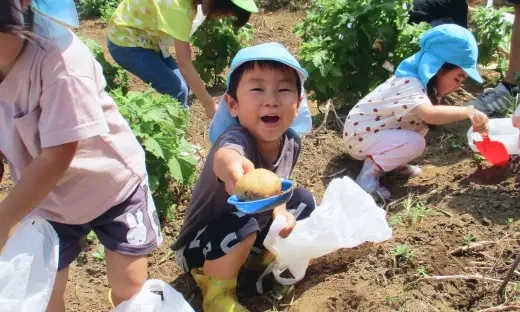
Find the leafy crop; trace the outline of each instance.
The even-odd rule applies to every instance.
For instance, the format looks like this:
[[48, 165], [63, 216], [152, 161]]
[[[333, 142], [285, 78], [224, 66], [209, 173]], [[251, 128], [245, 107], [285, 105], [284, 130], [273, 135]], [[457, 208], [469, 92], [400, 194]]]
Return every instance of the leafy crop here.
[[470, 20], [475, 26], [475, 34], [479, 47], [479, 63], [486, 65], [494, 61], [498, 64], [498, 70], [502, 72], [507, 69], [507, 59], [502, 51], [509, 53], [509, 43], [511, 39], [512, 27], [511, 23], [503, 22], [502, 15], [508, 10], [504, 8], [500, 9], [491, 9], [484, 7], [477, 7], [470, 16]]
[[416, 53], [420, 50], [419, 41], [422, 34], [432, 27], [427, 23], [423, 22], [419, 24], [405, 24], [401, 30], [394, 52], [390, 53], [390, 63], [391, 63], [397, 66], [403, 60], [411, 56]]
[[94, 259], [101, 261], [106, 262], [106, 257], [105, 248], [98, 240], [98, 245], [97, 250], [96, 250], [91, 254]]
[[424, 266], [420, 266], [417, 270], [415, 275], [419, 277], [425, 278], [423, 277], [428, 277], [429, 275]]
[[100, 43], [90, 38], [86, 37], [80, 37], [83, 42], [85, 43], [92, 53], [97, 61], [99, 62], [103, 69], [103, 73], [106, 80], [108, 89], [111, 90], [120, 89], [124, 93], [128, 92], [129, 80], [128, 72], [120, 66], [116, 64], [112, 64], [107, 61], [102, 50]]
[[284, 8], [284, 9], [295, 10], [301, 9], [309, 6], [313, 1], [309, 0], [259, 0], [258, 3], [260, 7], [265, 9], [269, 11], [273, 11]]
[[463, 237], [464, 244], [468, 245], [472, 243], [473, 242], [475, 242], [478, 237], [471, 233], [469, 233]]
[[94, 17], [100, 17], [104, 23], [108, 23], [115, 10], [119, 4], [120, 0], [80, 0], [79, 3], [78, 8], [81, 16], [85, 18]]
[[249, 24], [239, 29], [232, 26], [232, 20], [225, 19], [220, 21], [214, 20], [207, 20], [194, 34], [191, 40], [193, 46], [197, 48], [193, 64], [203, 81], [211, 85], [216, 86], [224, 83], [223, 73], [239, 50], [246, 46], [246, 43], [250, 41], [253, 34], [253, 27]]
[[424, 202], [420, 201], [419, 200], [416, 204], [406, 209], [404, 213], [405, 218], [409, 219], [412, 226], [414, 226], [423, 219], [430, 215], [434, 215], [438, 214], [438, 213], [431, 209], [426, 207]]
[[[409, 24], [407, 4], [412, 4], [410, 0], [362, 0], [358, 1], [344, 0], [316, 0], [309, 10], [306, 19], [297, 25], [294, 30], [302, 39], [300, 50], [302, 64], [312, 77], [307, 84], [308, 91], [312, 91], [311, 98], [323, 104], [330, 98], [342, 98], [346, 106], [350, 107], [389, 77], [402, 60], [419, 51], [419, 37], [431, 27], [428, 23]], [[511, 34], [511, 24], [504, 22], [501, 15], [509, 8], [495, 10], [478, 6], [471, 15], [471, 21], [475, 28], [475, 34], [479, 47], [480, 63], [485, 65], [495, 61], [498, 65], [498, 70], [502, 72], [507, 68], [506, 52], [508, 54]]]
[[295, 33], [301, 36], [302, 40], [300, 51], [303, 66], [307, 69], [311, 78], [308, 83], [309, 90], [313, 92], [312, 97], [322, 103], [331, 98], [341, 96], [346, 104], [351, 106], [377, 86], [388, 78], [393, 73], [387, 68], [397, 65], [404, 58], [418, 50], [418, 39], [410, 40], [410, 37], [415, 38], [427, 28], [424, 24], [416, 25], [408, 25], [408, 10], [404, 5], [412, 2], [405, 0], [362, 0], [358, 1], [344, 0], [317, 0], [308, 13], [306, 19], [295, 27]]
[[427, 217], [431, 215], [436, 215], [439, 213], [432, 209], [427, 207], [425, 201], [414, 201], [410, 193], [408, 197], [403, 204], [405, 209], [401, 212], [390, 217], [389, 222], [391, 226], [397, 225], [401, 225], [410, 224], [413, 228], [420, 222]]
[[154, 94], [154, 90], [150, 89], [145, 92], [129, 92], [125, 96], [121, 90], [112, 91], [111, 95], [118, 104], [120, 112], [129, 123], [134, 133], [146, 151], [146, 165], [149, 177], [150, 186], [160, 218], [174, 218], [175, 203], [170, 193], [170, 187], [175, 181], [185, 186], [195, 183], [195, 173], [198, 160], [196, 146], [187, 142], [184, 136], [184, 130], [186, 126], [188, 113], [178, 101], [167, 95]]
[[417, 254], [413, 251], [411, 251], [408, 245], [404, 244], [394, 245], [394, 251], [390, 254], [396, 258], [396, 259], [400, 257], [404, 259], [406, 261], [411, 263], [415, 261], [417, 257]]

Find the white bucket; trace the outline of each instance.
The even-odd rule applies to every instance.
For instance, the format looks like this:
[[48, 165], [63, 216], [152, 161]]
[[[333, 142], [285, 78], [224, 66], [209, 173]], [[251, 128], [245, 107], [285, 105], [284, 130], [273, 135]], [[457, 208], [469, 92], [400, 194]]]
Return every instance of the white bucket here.
[[[513, 128], [513, 123], [511, 118], [500, 118], [496, 119], [489, 119], [489, 136], [491, 141], [498, 141], [504, 144], [508, 152], [512, 155], [516, 155], [520, 154], [520, 150], [519, 141], [520, 130], [514, 127]], [[476, 141], [482, 141], [482, 137], [479, 133], [473, 132], [473, 127], [470, 128], [467, 134], [468, 139], [468, 143], [470, 147], [473, 151], [478, 152], [477, 148], [473, 142]]]

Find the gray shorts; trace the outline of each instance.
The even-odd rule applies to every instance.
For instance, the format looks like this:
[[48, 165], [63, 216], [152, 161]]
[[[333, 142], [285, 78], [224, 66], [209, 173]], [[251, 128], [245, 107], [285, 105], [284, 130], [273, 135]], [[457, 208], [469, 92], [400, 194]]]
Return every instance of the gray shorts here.
[[159, 220], [153, 201], [148, 195], [148, 186], [139, 185], [135, 190], [125, 201], [113, 207], [97, 218], [88, 223], [80, 225], [74, 225], [50, 222], [54, 228], [60, 240], [58, 271], [67, 268], [77, 257], [81, 251], [80, 240], [87, 236], [91, 231], [95, 232], [100, 242], [108, 249], [115, 252], [128, 255], [139, 256], [147, 255], [157, 248], [162, 241]]

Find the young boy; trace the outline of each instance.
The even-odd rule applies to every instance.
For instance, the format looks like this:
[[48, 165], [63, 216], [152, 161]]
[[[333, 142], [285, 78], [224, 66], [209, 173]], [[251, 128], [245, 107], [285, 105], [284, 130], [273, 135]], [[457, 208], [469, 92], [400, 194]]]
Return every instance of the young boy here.
[[[287, 237], [296, 225], [296, 218], [289, 212], [299, 208], [302, 212], [298, 219], [307, 218], [315, 208], [315, 202], [311, 193], [305, 189], [297, 188], [289, 202], [270, 211], [252, 215], [246, 215], [227, 203], [227, 198], [234, 193], [235, 184], [244, 174], [255, 168], [263, 168], [273, 171], [281, 178], [288, 179], [297, 161], [301, 146], [300, 138], [290, 126], [297, 115], [302, 98], [302, 86], [307, 74], [292, 55], [279, 43], [268, 43], [241, 50], [233, 61], [228, 79], [228, 90], [221, 105], [227, 105], [230, 115], [238, 120], [238, 124], [232, 125], [221, 134], [211, 148], [202, 172], [197, 182], [179, 237], [172, 247], [176, 254], [176, 261], [185, 272], [190, 272], [203, 292], [203, 311], [247, 311], [236, 299], [236, 278], [251, 252], [259, 254], [263, 248], [263, 243], [273, 219], [280, 214], [285, 215], [288, 221], [280, 236]], [[268, 258], [269, 254], [265, 251], [256, 258]]]

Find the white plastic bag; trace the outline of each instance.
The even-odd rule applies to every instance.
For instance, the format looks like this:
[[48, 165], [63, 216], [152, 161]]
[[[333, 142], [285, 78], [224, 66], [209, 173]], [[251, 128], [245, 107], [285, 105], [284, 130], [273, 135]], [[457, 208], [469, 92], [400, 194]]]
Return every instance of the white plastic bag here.
[[110, 312], [192, 312], [194, 311], [187, 301], [183, 297], [183, 296], [168, 284], [163, 281], [155, 279], [147, 281], [140, 292], [127, 301], [121, 303], [114, 309]]
[[59, 244], [59, 238], [51, 225], [43, 218], [27, 217], [19, 226], [7, 242], [4, 251], [0, 256], [0, 310], [6, 312], [34, 312], [45, 311], [49, 302], [55, 279], [58, 266]]
[[[386, 221], [385, 211], [376, 205], [372, 197], [363, 190], [353, 181], [347, 177], [334, 179], [327, 187], [322, 204], [306, 219], [297, 222], [295, 228], [288, 238], [282, 239], [278, 234], [285, 225], [285, 217], [279, 216], [275, 219], [264, 242], [264, 246], [270, 251], [277, 256], [275, 261], [269, 266], [259, 279], [257, 283], [257, 290], [262, 293], [262, 278], [272, 272], [276, 280], [283, 285], [291, 285], [299, 281], [304, 277], [310, 260], [328, 254], [341, 248], [351, 248], [366, 242], [381, 242], [391, 238], [392, 232]], [[288, 279], [279, 276], [288, 269], [294, 278]]]
[[[519, 139], [520, 130], [513, 126], [513, 120], [510, 118], [499, 118], [495, 119], [489, 119], [489, 137], [491, 141], [498, 141], [504, 144], [508, 152], [512, 155], [516, 155], [520, 154]], [[468, 140], [468, 144], [474, 152], [478, 152], [478, 151], [473, 141], [482, 141], [482, 137], [479, 133], [473, 132], [473, 127], [470, 127], [467, 134]]]

